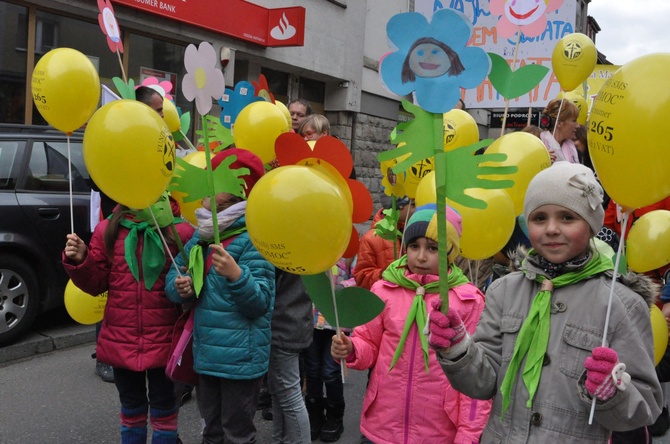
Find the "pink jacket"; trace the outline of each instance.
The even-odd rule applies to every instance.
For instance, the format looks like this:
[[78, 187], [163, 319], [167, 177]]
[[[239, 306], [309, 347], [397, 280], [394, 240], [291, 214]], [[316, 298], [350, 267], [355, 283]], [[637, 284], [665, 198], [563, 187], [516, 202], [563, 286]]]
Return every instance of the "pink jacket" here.
[[[351, 338], [355, 350], [347, 359], [347, 367], [359, 370], [372, 369], [363, 405], [360, 426], [361, 432], [376, 444], [421, 443], [477, 443], [488, 418], [492, 402], [472, 399], [454, 390], [440, 367], [434, 351], [430, 349], [429, 373], [426, 373], [424, 360], [416, 324], [410, 329], [402, 355], [389, 373], [389, 368], [403, 330], [407, 314], [411, 307], [415, 292], [381, 279], [371, 290], [385, 302], [385, 307], [381, 314], [367, 324], [355, 328]], [[471, 283], [449, 289], [450, 307], [458, 311], [471, 335], [474, 331], [484, 307], [484, 295]], [[409, 279], [427, 283], [438, 279], [435, 275], [421, 276], [407, 273]], [[429, 315], [432, 310], [431, 302], [440, 296], [436, 293], [427, 293], [424, 297]]]
[[[178, 306], [167, 298], [164, 291], [165, 279], [168, 269], [173, 266], [168, 256], [162, 272], [150, 291], [146, 289], [144, 281], [137, 282], [132, 275], [124, 257], [124, 241], [130, 230], [120, 226], [111, 259], [107, 256], [103, 240], [103, 234], [110, 220], [103, 220], [96, 227], [88, 247], [87, 256], [81, 264], [75, 265], [63, 255], [63, 265], [74, 284], [88, 294], [96, 295], [108, 291], [108, 297], [101, 328], [97, 343], [96, 358], [101, 361], [114, 367], [120, 367], [135, 371], [142, 371], [166, 366], [169, 356], [173, 327], [180, 313]], [[195, 230], [187, 223], [177, 223], [175, 227], [183, 243], [187, 242]], [[141, 253], [143, 246], [143, 236], [139, 235], [137, 251]], [[171, 245], [172, 256], [179, 254], [177, 246]], [[141, 268], [141, 256], [137, 257]]]

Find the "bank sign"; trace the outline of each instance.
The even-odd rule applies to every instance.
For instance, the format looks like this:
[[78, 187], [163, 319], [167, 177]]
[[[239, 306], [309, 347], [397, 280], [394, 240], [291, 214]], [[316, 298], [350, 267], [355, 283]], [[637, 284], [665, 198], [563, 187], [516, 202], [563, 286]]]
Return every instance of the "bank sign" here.
[[266, 47], [304, 46], [305, 11], [304, 7], [267, 8], [242, 0], [228, 0], [224, 1], [204, 0], [112, 0], [113, 3], [127, 6], [207, 29]]
[[[547, 15], [547, 24], [545, 29], [539, 36], [530, 38], [522, 34], [517, 46], [518, 33], [508, 39], [500, 36], [497, 31], [498, 18], [489, 11], [489, 1], [459, 0], [415, 0], [415, 11], [426, 15], [430, 20], [435, 11], [445, 8], [452, 8], [466, 15], [472, 23], [473, 33], [469, 44], [505, 58], [513, 71], [528, 64], [539, 64], [552, 69], [551, 60], [553, 50], [559, 40], [569, 34], [576, 32], [575, 26], [577, 6], [575, 0], [564, 0], [558, 10]], [[551, 70], [543, 79], [540, 84], [528, 93], [510, 101], [509, 106], [514, 108], [521, 107], [543, 107], [560, 93], [560, 84]], [[467, 108], [505, 108], [505, 99], [498, 94], [488, 79], [476, 88], [466, 91], [465, 100]]]

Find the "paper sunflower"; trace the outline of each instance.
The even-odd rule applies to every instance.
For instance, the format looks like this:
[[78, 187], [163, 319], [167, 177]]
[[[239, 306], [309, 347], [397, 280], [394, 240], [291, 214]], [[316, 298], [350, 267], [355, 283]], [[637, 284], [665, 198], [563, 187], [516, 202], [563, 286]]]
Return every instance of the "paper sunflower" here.
[[452, 9], [443, 9], [434, 13], [431, 24], [421, 13], [403, 13], [393, 16], [387, 24], [387, 33], [389, 41], [396, 49], [382, 58], [380, 62], [380, 77], [386, 88], [393, 93], [402, 96], [413, 93], [416, 103], [425, 110], [432, 113], [443, 113], [452, 109], [460, 97], [460, 88], [470, 89], [479, 85], [486, 77], [490, 68], [490, 61], [485, 51], [480, 48], [467, 46], [473, 28], [466, 16]]
[[496, 27], [498, 35], [507, 38], [512, 37], [518, 30], [528, 37], [534, 37], [538, 36], [546, 29], [547, 23], [547, 14], [552, 13], [558, 10], [562, 4], [564, 0], [491, 0], [490, 5], [490, 12], [495, 16], [501, 16]]
[[98, 0], [97, 5], [99, 10], [98, 21], [100, 27], [102, 31], [107, 37], [107, 42], [109, 49], [113, 52], [124, 52], [120, 34], [120, 29], [114, 14], [114, 10], [109, 0]]
[[207, 42], [201, 42], [197, 48], [194, 44], [190, 44], [186, 49], [184, 57], [184, 63], [187, 72], [184, 77], [182, 83], [183, 94], [188, 101], [196, 100], [196, 108], [201, 115], [205, 115], [211, 110], [212, 104], [212, 98], [219, 99], [223, 94], [225, 87], [224, 77], [222, 71], [216, 67], [217, 59], [216, 53], [212, 45]]
[[[330, 176], [344, 191], [348, 190], [351, 197], [352, 217], [352, 223], [360, 223], [368, 221], [372, 214], [373, 206], [372, 198], [368, 190], [362, 183], [350, 178], [353, 168], [353, 160], [349, 151], [344, 143], [332, 136], [325, 136], [317, 140], [312, 150], [307, 142], [299, 135], [295, 133], [283, 133], [278, 136], [275, 142], [275, 150], [278, 162], [281, 166], [296, 165], [302, 165], [316, 168]], [[343, 256], [352, 258], [358, 250], [359, 238], [356, 228], [352, 224], [352, 233], [350, 242]]]

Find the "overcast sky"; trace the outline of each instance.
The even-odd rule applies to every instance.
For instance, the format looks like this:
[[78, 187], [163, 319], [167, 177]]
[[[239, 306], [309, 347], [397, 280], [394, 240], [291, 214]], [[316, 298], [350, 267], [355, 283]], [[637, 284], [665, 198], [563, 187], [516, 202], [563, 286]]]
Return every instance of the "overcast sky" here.
[[588, 14], [596, 20], [601, 29], [596, 36], [596, 48], [606, 56], [609, 61], [616, 65], [622, 65], [642, 55], [661, 52], [670, 52], [670, 29], [669, 31], [670, 0], [593, 0], [589, 3]]

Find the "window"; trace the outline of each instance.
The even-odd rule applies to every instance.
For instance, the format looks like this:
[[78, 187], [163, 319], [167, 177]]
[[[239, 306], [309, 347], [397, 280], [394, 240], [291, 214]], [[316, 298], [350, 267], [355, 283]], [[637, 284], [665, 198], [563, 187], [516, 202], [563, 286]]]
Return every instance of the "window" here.
[[39, 19], [38, 18], [36, 28], [36, 36], [35, 49], [38, 54], [43, 54], [54, 48], [58, 47], [58, 24], [54, 21]]
[[[67, 152], [67, 142], [34, 142], [29, 165], [29, 171], [25, 186], [26, 190], [58, 192], [69, 192], [69, 176]], [[90, 188], [87, 184], [88, 174], [84, 164], [81, 143], [71, 141], [72, 171], [72, 186], [73, 192], [89, 192]]]
[[16, 173], [15, 162], [16, 154], [19, 148], [20, 143], [16, 141], [2, 141], [0, 144], [0, 190], [10, 190], [14, 189], [17, 180]]

